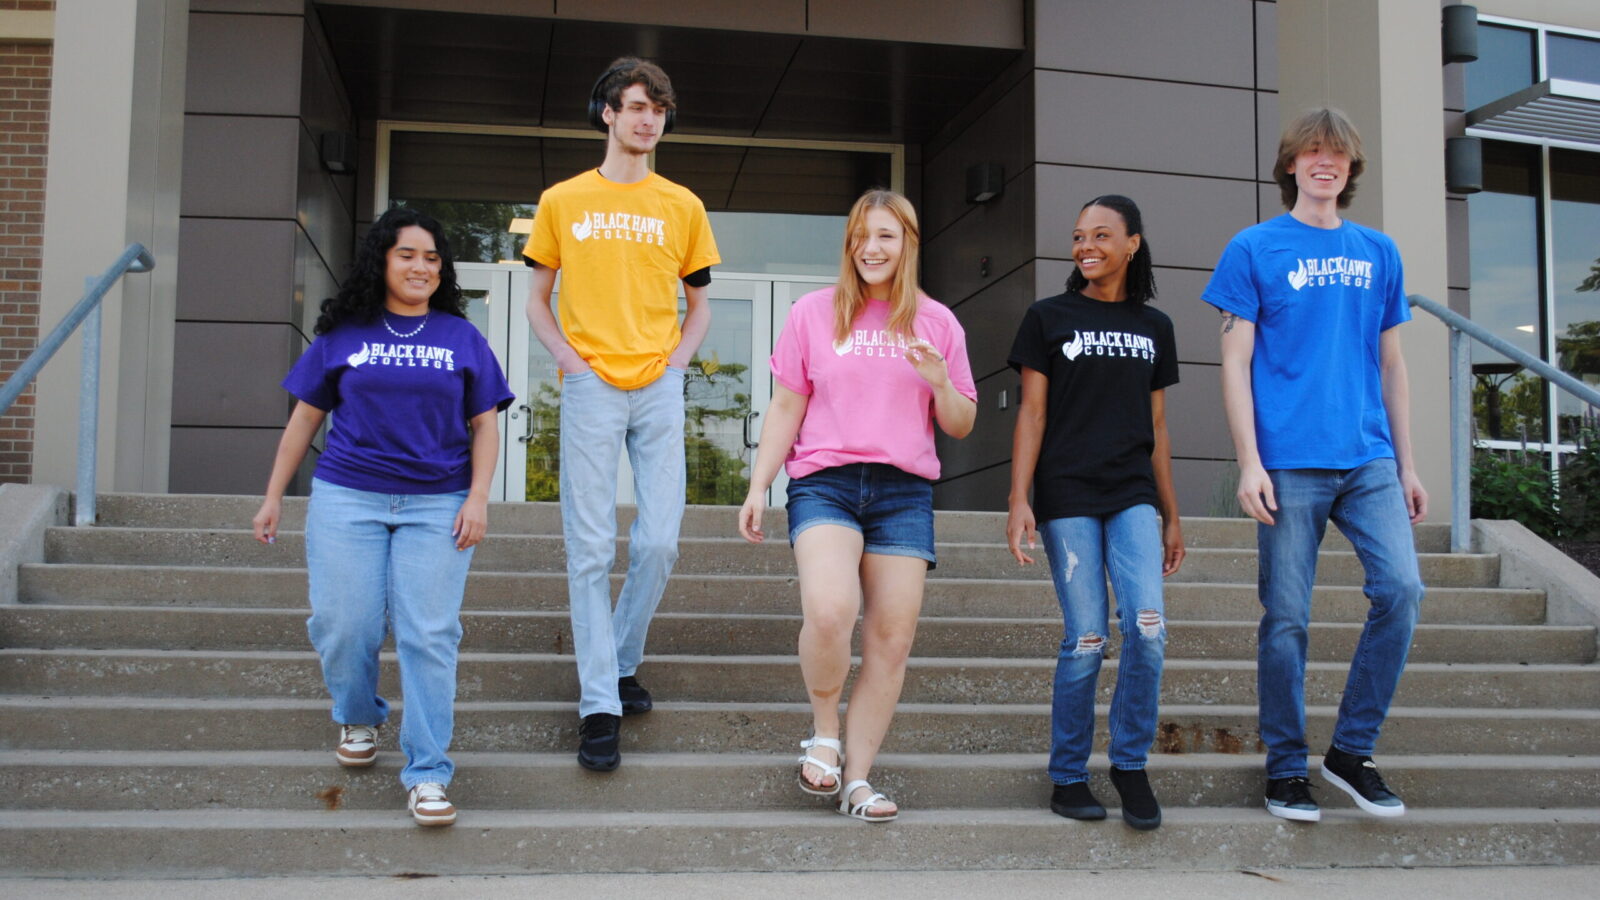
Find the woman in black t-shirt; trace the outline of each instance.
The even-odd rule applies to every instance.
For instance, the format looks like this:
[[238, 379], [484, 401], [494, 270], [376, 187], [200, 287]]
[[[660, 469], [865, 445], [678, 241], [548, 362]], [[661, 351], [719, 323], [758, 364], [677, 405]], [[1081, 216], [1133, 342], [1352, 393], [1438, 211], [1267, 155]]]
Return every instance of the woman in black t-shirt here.
[[1121, 797], [1123, 821], [1142, 831], [1159, 827], [1162, 814], [1143, 770], [1154, 738], [1166, 635], [1161, 578], [1178, 570], [1185, 553], [1172, 478], [1163, 389], [1179, 380], [1171, 319], [1146, 304], [1156, 295], [1150, 249], [1138, 207], [1127, 197], [1106, 194], [1085, 205], [1073, 231], [1072, 256], [1077, 265], [1062, 294], [1036, 302], [1026, 313], [1008, 360], [1022, 376], [1021, 405], [1015, 430], [1007, 534], [1010, 551], [1021, 564], [1032, 564], [1021, 543], [1032, 549], [1041, 531], [1066, 625], [1054, 679], [1049, 775], [1054, 785], [1051, 810], [1070, 819], [1103, 819], [1107, 813], [1089, 789], [1087, 763], [1093, 739], [1096, 682], [1108, 637], [1107, 575], [1115, 589], [1122, 644], [1116, 688], [1109, 716], [1111, 781]]

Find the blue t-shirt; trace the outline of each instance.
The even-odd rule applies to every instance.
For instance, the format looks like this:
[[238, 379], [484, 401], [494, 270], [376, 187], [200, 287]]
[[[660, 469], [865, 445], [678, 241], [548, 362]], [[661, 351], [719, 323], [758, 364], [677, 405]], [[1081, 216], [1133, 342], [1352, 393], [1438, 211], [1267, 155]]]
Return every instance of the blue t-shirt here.
[[1380, 333], [1410, 319], [1399, 254], [1393, 240], [1378, 231], [1347, 221], [1333, 229], [1315, 228], [1285, 214], [1241, 231], [1227, 246], [1203, 294], [1204, 301], [1255, 324], [1252, 382], [1258, 450], [1265, 469], [1325, 468], [1348, 469], [1395, 454], [1381, 388]]
[[[316, 477], [340, 486], [379, 493], [434, 494], [467, 490], [471, 483], [469, 419], [490, 409], [503, 410], [514, 400], [500, 366], [480, 332], [466, 319], [432, 310], [421, 330], [411, 337], [399, 338], [385, 328], [382, 316], [370, 323], [346, 322], [317, 338], [291, 369], [282, 384], [294, 397], [333, 415], [325, 448], [316, 465]], [[413, 332], [419, 319], [387, 316], [402, 334]]]

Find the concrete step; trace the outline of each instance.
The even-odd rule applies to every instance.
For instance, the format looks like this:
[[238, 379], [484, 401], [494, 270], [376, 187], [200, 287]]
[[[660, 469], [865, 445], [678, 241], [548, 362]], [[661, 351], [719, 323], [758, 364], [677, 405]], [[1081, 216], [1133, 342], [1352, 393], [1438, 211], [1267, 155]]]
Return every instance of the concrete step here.
[[[284, 809], [393, 810], [399, 790], [401, 754], [386, 746], [377, 765], [361, 771], [336, 766], [329, 751], [0, 751], [0, 810]], [[449, 794], [464, 810], [627, 810], [631, 811], [784, 810], [826, 804], [803, 795], [796, 787], [796, 754], [705, 753], [631, 754], [617, 772], [601, 775], [579, 769], [571, 753], [465, 753], [452, 756], [458, 768]], [[1386, 781], [1416, 808], [1483, 808], [1518, 803], [1550, 809], [1582, 808], [1600, 794], [1600, 757], [1393, 755], [1381, 759]], [[1051, 788], [1042, 754], [937, 755], [884, 754], [874, 763], [873, 784], [908, 810], [995, 809], [1047, 809]], [[1259, 807], [1263, 801], [1264, 755], [1158, 755], [1148, 769], [1154, 790], [1166, 809], [1205, 807]], [[1114, 803], [1118, 795], [1103, 775], [1109, 764], [1102, 754], [1091, 758], [1092, 786], [1102, 800]], [[1352, 805], [1338, 789], [1324, 788], [1319, 799], [1331, 810]]]
[[[48, 529], [46, 540], [46, 562], [148, 565], [205, 565], [227, 567], [302, 567], [304, 563], [303, 532], [281, 532], [275, 545], [257, 543], [248, 531], [191, 529], [61, 528]], [[794, 557], [786, 542], [774, 539], [757, 546], [736, 538], [686, 538], [679, 542], [681, 555], [676, 570], [685, 574], [790, 575], [794, 573]], [[558, 536], [493, 536], [478, 546], [472, 567], [478, 571], [565, 571], [564, 543]], [[937, 550], [941, 577], [1047, 579], [1050, 572], [1042, 560], [1033, 566], [1019, 566], [1000, 543], [940, 543]], [[1423, 581], [1432, 587], [1489, 587], [1499, 585], [1499, 557], [1480, 554], [1422, 554], [1420, 559]], [[1172, 582], [1247, 583], [1256, 581], [1255, 549], [1193, 549]], [[1322, 552], [1316, 583], [1361, 585], [1365, 577], [1354, 552]], [[626, 570], [626, 540], [621, 540], [614, 571]]]
[[739, 812], [609, 812], [531, 813], [525, 810], [465, 810], [454, 829], [418, 829], [404, 812], [397, 789], [392, 809], [309, 812], [301, 810], [27, 811], [0, 813], [0, 869], [9, 875], [59, 875], [66, 859], [77, 877], [183, 875], [187, 877], [455, 873], [764, 871], [950, 869], [1252, 868], [1278, 865], [1432, 866], [1486, 864], [1579, 864], [1600, 861], [1600, 810], [1420, 809], [1397, 821], [1378, 821], [1352, 810], [1330, 810], [1320, 824], [1298, 827], [1254, 809], [1171, 809], [1157, 832], [1136, 832], [1117, 822], [1073, 823], [1039, 809], [965, 810], [909, 810], [892, 826], [870, 826], [816, 809]]
[[[19, 593], [25, 602], [58, 604], [236, 607], [280, 607], [303, 604], [308, 584], [304, 568], [231, 568], [176, 566], [118, 566], [60, 563], [19, 566]], [[772, 614], [794, 613], [799, 607], [798, 587], [794, 576], [677, 575], [670, 580], [661, 611]], [[928, 579], [923, 610], [926, 616], [969, 615], [1049, 617], [1059, 614], [1053, 584], [1041, 579], [961, 579], [941, 577], [937, 569]], [[1430, 587], [1420, 611], [1424, 624], [1541, 624], [1545, 617], [1544, 595], [1534, 590]], [[469, 610], [566, 610], [566, 578], [564, 573], [473, 572], [469, 575], [465, 604]], [[1176, 619], [1241, 621], [1259, 617], [1261, 611], [1255, 584], [1170, 583], [1165, 588], [1168, 615]], [[1313, 601], [1316, 616], [1333, 620], [1360, 621], [1369, 605], [1359, 586], [1317, 586]], [[620, 589], [623, 575], [612, 575], [613, 591]]]
[[[15, 648], [278, 649], [305, 645], [305, 609], [133, 608], [21, 604], [0, 608], [0, 646]], [[1590, 663], [1596, 658], [1596, 638], [1593, 626], [1515, 626], [1421, 625], [1416, 629], [1410, 659], [1419, 662], [1445, 662], [1464, 659], [1488, 663]], [[650, 649], [657, 654], [787, 654], [797, 646], [800, 616], [680, 613], [657, 613], [651, 624]], [[1061, 638], [1061, 623], [1056, 619], [960, 618], [927, 618], [919, 623], [915, 652], [925, 656], [991, 657], [1055, 659]], [[465, 631], [461, 646], [466, 651], [568, 653], [572, 647], [569, 616], [563, 612], [469, 612], [461, 615]], [[1250, 659], [1256, 655], [1257, 624], [1253, 622], [1170, 622], [1167, 652], [1169, 658]], [[1317, 622], [1310, 626], [1309, 659], [1320, 661], [1349, 660], [1362, 627], [1358, 624]], [[1106, 655], [1115, 657], [1121, 640], [1113, 639]]]
[[[331, 747], [336, 734], [326, 701], [317, 699], [177, 699], [0, 695], [0, 749], [77, 750], [304, 750]], [[1600, 741], [1600, 709], [1476, 709], [1393, 706], [1383, 732], [1384, 754], [1434, 753], [1443, 748], [1469, 747], [1481, 754], [1588, 755]], [[812, 727], [809, 705], [797, 703], [704, 703], [660, 702], [652, 713], [627, 719], [623, 728], [623, 752], [785, 752]], [[977, 754], [1043, 753], [1048, 745], [1049, 707], [1043, 704], [977, 705], [901, 703], [884, 745], [884, 752]], [[565, 752], [576, 747], [578, 718], [571, 702], [461, 702], [455, 709], [455, 749], [462, 751]], [[1256, 705], [1166, 705], [1161, 709], [1155, 753], [1259, 752]], [[1326, 747], [1337, 709], [1329, 704], [1307, 707], [1308, 739], [1312, 747]], [[1106, 706], [1098, 709], [1096, 748], [1105, 749]]]
[[[100, 494], [96, 503], [99, 526], [169, 528], [248, 529], [261, 500], [255, 496], [221, 495]], [[490, 503], [491, 534], [561, 534], [559, 503]], [[1191, 517], [1183, 519], [1186, 544], [1192, 548], [1255, 547], [1256, 525], [1251, 519]], [[958, 542], [1004, 542], [1005, 513], [938, 511], [935, 526], [940, 540]], [[734, 535], [737, 506], [688, 506], [680, 530], [683, 537], [728, 537]], [[1425, 523], [1414, 528], [1419, 551], [1440, 553], [1449, 551], [1448, 523]], [[303, 531], [305, 497], [284, 498], [282, 529]], [[774, 539], [787, 539], [787, 515], [780, 503], [767, 513], [765, 526]], [[1328, 549], [1349, 550], [1349, 543], [1332, 526], [1323, 545]], [[619, 534], [625, 534], [634, 517], [635, 507], [626, 504], [618, 509]]]
[[[248, 651], [0, 649], [0, 685], [6, 693], [61, 696], [322, 698], [326, 695], [317, 658], [309, 649]], [[1591, 706], [1600, 693], [1600, 665], [1412, 663], [1407, 668], [1395, 701], [1401, 705], [1547, 709]], [[645, 684], [663, 701], [732, 702], [796, 702], [805, 696], [795, 656], [650, 656], [640, 672]], [[909, 662], [901, 700], [912, 703], [1050, 703], [1054, 660], [913, 657]], [[463, 701], [568, 701], [578, 695], [574, 658], [570, 655], [467, 652], [459, 658], [457, 698]], [[1255, 704], [1256, 678], [1254, 661], [1170, 659], [1166, 662], [1162, 685], [1163, 702], [1171, 704]], [[1307, 664], [1307, 702], [1315, 704], [1338, 704], [1349, 666], [1341, 661]], [[383, 655], [381, 690], [388, 696], [400, 696], [395, 656]], [[1119, 661], [1105, 661], [1099, 683], [1100, 702], [1110, 702]]]

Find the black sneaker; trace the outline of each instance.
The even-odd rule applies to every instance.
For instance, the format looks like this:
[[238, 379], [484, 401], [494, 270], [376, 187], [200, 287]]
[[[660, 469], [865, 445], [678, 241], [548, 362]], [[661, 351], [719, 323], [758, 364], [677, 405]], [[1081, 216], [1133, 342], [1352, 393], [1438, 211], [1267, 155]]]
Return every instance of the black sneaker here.
[[650, 692], [641, 685], [635, 676], [627, 676], [618, 679], [618, 692], [623, 714], [625, 716], [649, 712], [653, 707], [653, 701]]
[[1162, 819], [1161, 809], [1150, 786], [1146, 772], [1142, 769], [1126, 770], [1112, 767], [1109, 772], [1111, 782], [1121, 798], [1122, 817], [1126, 824], [1137, 830], [1152, 830], [1160, 826]]
[[1322, 765], [1322, 774], [1328, 782], [1349, 794], [1363, 811], [1379, 817], [1397, 817], [1405, 814], [1405, 806], [1402, 800], [1388, 788], [1371, 757], [1354, 755], [1330, 746]]
[[1072, 819], [1090, 821], [1106, 819], [1106, 809], [1093, 795], [1087, 782], [1075, 782], [1067, 785], [1056, 785], [1053, 790], [1050, 805], [1052, 811], [1061, 816]]
[[1308, 778], [1303, 776], [1278, 779], [1269, 779], [1266, 792], [1266, 808], [1272, 815], [1295, 821], [1316, 822], [1321, 818], [1320, 808], [1310, 793], [1312, 786]]
[[595, 771], [608, 772], [617, 768], [620, 762], [619, 741], [620, 717], [614, 714], [596, 713], [583, 717], [579, 730], [580, 740], [578, 751], [578, 762], [582, 767]]

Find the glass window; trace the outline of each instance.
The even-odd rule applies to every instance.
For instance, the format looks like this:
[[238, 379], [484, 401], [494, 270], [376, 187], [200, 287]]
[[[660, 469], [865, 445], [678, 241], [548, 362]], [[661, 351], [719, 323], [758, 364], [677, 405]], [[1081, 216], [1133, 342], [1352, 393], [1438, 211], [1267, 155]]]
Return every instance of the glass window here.
[[[1468, 202], [1471, 251], [1471, 318], [1499, 337], [1537, 357], [1541, 355], [1541, 324], [1538, 177], [1541, 163], [1538, 147], [1489, 141], [1484, 144], [1485, 191], [1471, 196]], [[1478, 438], [1544, 442], [1544, 380], [1527, 375], [1519, 364], [1476, 342], [1472, 347], [1472, 369], [1475, 377], [1474, 400]]]
[[[1558, 365], [1562, 370], [1593, 386], [1600, 386], [1600, 154], [1552, 148], [1550, 153], [1552, 253], [1554, 270], [1554, 332]], [[1572, 441], [1588, 404], [1562, 391], [1557, 402], [1560, 440]]]
[[1482, 23], [1479, 27], [1479, 58], [1466, 66], [1466, 106], [1470, 111], [1534, 84], [1537, 71], [1535, 51], [1536, 32], [1525, 29]]
[[1600, 84], [1600, 40], [1547, 32], [1546, 55], [1546, 70], [1549, 77]]

